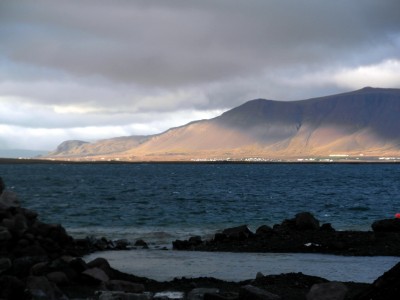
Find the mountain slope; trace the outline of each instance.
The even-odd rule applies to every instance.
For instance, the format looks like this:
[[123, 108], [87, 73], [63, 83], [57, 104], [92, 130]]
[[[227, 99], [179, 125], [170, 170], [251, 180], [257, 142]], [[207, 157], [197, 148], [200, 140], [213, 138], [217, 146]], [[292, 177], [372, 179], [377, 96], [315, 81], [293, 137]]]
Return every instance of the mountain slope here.
[[136, 147], [151, 137], [152, 136], [130, 136], [126, 137], [118, 137], [109, 139], [105, 139], [101, 140], [91, 143], [85, 141], [73, 140], [66, 141], [60, 144], [55, 151], [50, 152], [47, 156], [50, 157], [76, 157], [104, 155], [109, 155], [114, 153], [118, 153]]
[[353, 92], [299, 101], [286, 102], [258, 99], [247, 102], [213, 119], [194, 122], [167, 131], [158, 135], [138, 138], [130, 137], [101, 141], [102, 147], [98, 147], [98, 143], [81, 145], [65, 151], [57, 151], [57, 156], [105, 155], [110, 158], [115, 157], [137, 160], [186, 160], [194, 158], [232, 157], [239, 158], [259, 156], [268, 157], [301, 157], [311, 155], [350, 154], [361, 153], [375, 156], [400, 153], [400, 89], [385, 89], [365, 88]]

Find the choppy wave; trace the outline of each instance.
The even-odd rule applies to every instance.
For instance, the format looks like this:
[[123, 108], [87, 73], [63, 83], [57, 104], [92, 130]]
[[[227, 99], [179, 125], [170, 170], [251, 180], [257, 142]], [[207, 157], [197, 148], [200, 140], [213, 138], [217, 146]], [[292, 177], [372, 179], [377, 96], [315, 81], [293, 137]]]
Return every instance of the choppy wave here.
[[254, 230], [263, 224], [272, 225], [292, 217], [300, 211], [311, 211], [322, 223], [330, 223], [337, 229], [354, 229], [369, 230], [373, 221], [394, 216], [400, 209], [400, 165], [392, 164], [385, 165], [375, 164], [352, 165], [338, 164], [309, 164], [305, 165], [289, 164], [147, 164], [61, 165], [20, 164], [16, 165], [0, 165], [0, 173], [9, 187], [16, 191], [25, 206], [38, 211], [43, 221], [63, 224], [73, 235], [82, 236], [95, 235], [110, 238], [146, 239], [151, 243], [167, 243], [176, 238], [184, 238], [188, 236], [213, 234], [219, 229], [243, 224], [247, 224]]

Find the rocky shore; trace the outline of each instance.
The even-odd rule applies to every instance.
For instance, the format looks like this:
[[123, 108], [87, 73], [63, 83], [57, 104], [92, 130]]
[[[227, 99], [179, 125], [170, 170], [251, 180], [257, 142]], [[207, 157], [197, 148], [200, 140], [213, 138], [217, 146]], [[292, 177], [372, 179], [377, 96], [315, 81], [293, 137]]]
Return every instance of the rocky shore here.
[[215, 234], [211, 240], [204, 241], [199, 237], [193, 237], [187, 240], [177, 240], [173, 242], [173, 249], [180, 250], [217, 251], [246, 252], [305, 253], [315, 253], [360, 256], [400, 256], [400, 219], [396, 218], [376, 221], [371, 225], [373, 231], [336, 231], [329, 223], [320, 225], [320, 222], [310, 213], [304, 212], [296, 215], [294, 218], [285, 220], [280, 224], [276, 224], [272, 227], [265, 225], [260, 226], [255, 232], [250, 231], [248, 227], [244, 225], [226, 229], [219, 233]]
[[[37, 213], [31, 210], [21, 207], [16, 195], [7, 189], [0, 177], [0, 299], [127, 299], [131, 300], [164, 299], [210, 300], [283, 299], [304, 299], [313, 300], [334, 299], [377, 300], [397, 299], [400, 285], [400, 263], [379, 278], [372, 284], [366, 284], [343, 282], [330, 282], [322, 278], [296, 273], [264, 276], [261, 272], [253, 279], [240, 282], [228, 282], [210, 278], [182, 278], [167, 282], [158, 282], [154, 280], [120, 272], [112, 268], [106, 259], [98, 258], [89, 262], [83, 261], [82, 256], [91, 252], [109, 249], [126, 249], [127, 241], [111, 241], [104, 239], [73, 239], [60, 224], [48, 224], [41, 222]], [[279, 239], [290, 241], [293, 237], [292, 244], [300, 246], [306, 240], [311, 245], [304, 247], [312, 252], [329, 248], [317, 236], [332, 235], [330, 241], [345, 241], [343, 246], [335, 245], [337, 253], [353, 255], [361, 255], [362, 251], [368, 251], [369, 255], [398, 255], [398, 245], [389, 243], [384, 246], [383, 241], [398, 237], [390, 226], [397, 226], [397, 222], [386, 221], [376, 224], [373, 239], [370, 233], [359, 242], [351, 243], [351, 236], [347, 240], [327, 225], [309, 228], [311, 216], [296, 216], [295, 220], [288, 220], [273, 228], [262, 226], [254, 234], [245, 226], [227, 229], [215, 236], [212, 241], [204, 242], [199, 237], [194, 237], [187, 241], [175, 241], [174, 246], [178, 249], [221, 251], [255, 251], [261, 246], [269, 251], [281, 251], [292, 248], [296, 252], [301, 252], [299, 247], [287, 248]], [[281, 237], [270, 240], [275, 235]], [[261, 235], [266, 242], [261, 243]], [[294, 240], [296, 233], [300, 236]], [[369, 250], [361, 250], [365, 246]]]

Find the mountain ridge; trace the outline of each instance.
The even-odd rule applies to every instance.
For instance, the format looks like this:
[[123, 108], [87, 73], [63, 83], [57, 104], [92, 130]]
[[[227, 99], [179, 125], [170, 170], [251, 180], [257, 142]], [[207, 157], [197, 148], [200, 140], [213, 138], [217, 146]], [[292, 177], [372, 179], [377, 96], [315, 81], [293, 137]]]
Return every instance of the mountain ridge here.
[[400, 89], [387, 89], [366, 87], [360, 90], [335, 95], [292, 101], [282, 101], [259, 99], [250, 100], [212, 119], [194, 121], [182, 126], [169, 129], [159, 134], [150, 136], [133, 136], [102, 140], [94, 143], [86, 143], [70, 148], [66, 151], [54, 151], [47, 156], [48, 158], [101, 159], [117, 159], [138, 161], [145, 160], [185, 160], [229, 157], [239, 159], [256, 156], [265, 158], [282, 157], [326, 156], [339, 153], [346, 155], [364, 154], [374, 156], [400, 154]]

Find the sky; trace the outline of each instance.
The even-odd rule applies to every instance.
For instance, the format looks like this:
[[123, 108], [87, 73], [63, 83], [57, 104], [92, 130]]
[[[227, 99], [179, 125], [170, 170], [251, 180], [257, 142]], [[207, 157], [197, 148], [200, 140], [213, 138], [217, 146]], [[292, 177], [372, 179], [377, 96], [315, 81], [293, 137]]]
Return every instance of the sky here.
[[333, 1], [311, 0], [67, 0], [0, 0], [0, 149], [54, 150], [62, 141], [73, 139], [89, 141], [117, 136], [154, 134], [196, 120], [214, 117], [249, 100], [257, 98], [288, 101], [304, 99], [355, 90], [366, 86], [400, 88], [400, 0], [339, 0]]

